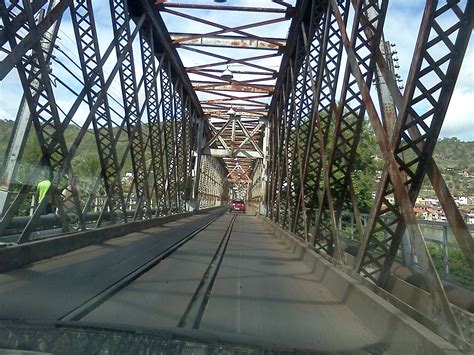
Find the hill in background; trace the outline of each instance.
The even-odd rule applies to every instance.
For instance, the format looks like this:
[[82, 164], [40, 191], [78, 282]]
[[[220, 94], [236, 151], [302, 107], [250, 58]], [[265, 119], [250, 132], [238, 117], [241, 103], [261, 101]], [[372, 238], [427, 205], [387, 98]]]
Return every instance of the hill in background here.
[[[453, 195], [465, 195], [474, 196], [474, 141], [467, 142], [461, 141], [455, 138], [443, 138], [439, 140], [434, 153], [434, 158], [444, 177]], [[97, 148], [93, 132], [90, 128], [80, 146], [73, 162], [73, 167], [76, 174], [82, 177], [92, 177], [99, 173], [99, 163], [97, 155]], [[35, 164], [38, 160], [40, 156], [40, 150], [37, 143], [36, 138], [31, 131], [27, 144], [22, 162], [26, 164]], [[0, 120], [0, 161], [3, 161], [9, 140], [13, 129], [14, 121]], [[67, 146], [71, 145], [80, 128], [70, 125], [65, 131], [65, 135]], [[120, 159], [128, 143], [128, 136], [123, 132], [117, 145], [117, 151]], [[426, 178], [422, 195], [433, 195], [431, 185]], [[124, 167], [124, 171], [131, 171], [131, 164], [129, 158]], [[148, 126], [143, 125], [145, 133]], [[374, 146], [374, 154], [376, 154], [375, 148]]]

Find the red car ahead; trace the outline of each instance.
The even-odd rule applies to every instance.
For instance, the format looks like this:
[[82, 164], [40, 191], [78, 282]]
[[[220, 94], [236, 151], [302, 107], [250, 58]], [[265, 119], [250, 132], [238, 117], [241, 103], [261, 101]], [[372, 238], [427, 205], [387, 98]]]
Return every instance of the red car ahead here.
[[232, 200], [230, 203], [229, 208], [229, 212], [237, 211], [241, 211], [245, 213], [245, 204], [243, 200]]

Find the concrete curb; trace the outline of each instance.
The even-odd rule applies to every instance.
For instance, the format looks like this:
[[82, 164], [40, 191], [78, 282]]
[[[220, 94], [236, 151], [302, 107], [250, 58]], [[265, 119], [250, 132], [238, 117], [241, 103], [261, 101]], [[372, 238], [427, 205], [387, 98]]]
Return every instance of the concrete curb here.
[[317, 279], [325, 284], [341, 303], [347, 305], [377, 337], [383, 340], [383, 344], [390, 349], [379, 349], [382, 353], [386, 350], [390, 352], [408, 354], [431, 354], [462, 353], [459, 349], [410, 317], [387, 301], [377, 295], [360, 281], [326, 260], [320, 255], [306, 246], [303, 242], [272, 222], [267, 218], [259, 216], [275, 237], [285, 243], [289, 250], [306, 264], [310, 268]]
[[198, 214], [209, 212], [223, 207], [219, 206], [192, 212], [188, 212], [147, 220], [138, 221], [117, 225], [79, 232], [26, 243], [0, 249], [0, 272], [6, 272], [40, 260], [46, 259], [88, 246], [94, 244], [100, 243], [107, 240], [145, 229], [154, 227]]

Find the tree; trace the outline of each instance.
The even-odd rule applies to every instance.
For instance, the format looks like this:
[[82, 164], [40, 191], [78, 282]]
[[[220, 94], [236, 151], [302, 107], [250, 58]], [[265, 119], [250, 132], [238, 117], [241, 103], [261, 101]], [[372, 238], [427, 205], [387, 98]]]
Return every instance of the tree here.
[[360, 211], [364, 213], [369, 213], [373, 203], [373, 199], [372, 195], [375, 189], [377, 171], [383, 171], [384, 161], [379, 158], [381, 154], [379, 150], [374, 132], [369, 122], [365, 121], [360, 140], [358, 146], [352, 174], [352, 179], [356, 197]]

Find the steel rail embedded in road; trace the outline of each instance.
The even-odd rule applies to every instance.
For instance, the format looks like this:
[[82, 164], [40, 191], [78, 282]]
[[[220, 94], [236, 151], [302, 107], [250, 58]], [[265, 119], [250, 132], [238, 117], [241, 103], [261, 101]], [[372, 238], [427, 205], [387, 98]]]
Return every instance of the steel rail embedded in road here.
[[60, 321], [79, 321], [99, 306], [140, 277], [149, 271], [187, 242], [204, 230], [221, 216], [217, 216], [203, 226], [196, 229], [155, 256], [123, 277], [94, 296], [85, 302], [59, 318], [57, 319]]
[[183, 315], [178, 324], [178, 327], [185, 327], [190, 324], [192, 324], [192, 328], [198, 329], [200, 325], [203, 316], [211, 294], [213, 286], [219, 270], [229, 242], [235, 220], [237, 216], [235, 213], [231, 221], [222, 238], [217, 249], [201, 279]]

